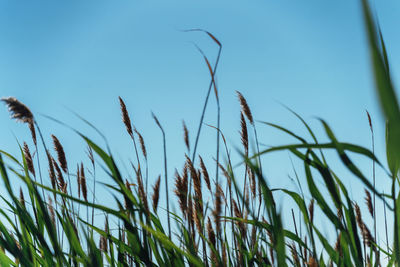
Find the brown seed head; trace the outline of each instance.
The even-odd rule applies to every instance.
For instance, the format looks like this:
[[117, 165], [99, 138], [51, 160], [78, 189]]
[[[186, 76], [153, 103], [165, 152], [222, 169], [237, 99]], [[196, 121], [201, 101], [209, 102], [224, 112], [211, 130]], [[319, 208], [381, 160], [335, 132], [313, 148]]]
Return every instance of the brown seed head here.
[[153, 210], [156, 211], [157, 211], [158, 204], [159, 200], [160, 182], [161, 177], [160, 174], [154, 186], [153, 187], [153, 194], [152, 198]]
[[223, 174], [226, 177], [228, 184], [229, 189], [231, 186], [231, 178], [227, 170], [224, 168], [222, 164], [218, 163], [218, 165], [221, 170]]
[[373, 131], [373, 127], [371, 117], [368, 111], [366, 110], [367, 115], [369, 124], [371, 131], [372, 133]]
[[55, 191], [56, 187], [56, 178], [53, 164], [53, 160], [48, 150], [46, 150], [47, 160], [48, 158], [49, 171], [49, 175], [51, 182], [52, 187]]
[[[187, 183], [185, 186], [184, 178], [180, 176], [178, 172], [176, 170], [175, 175], [176, 179], [175, 180], [175, 188], [174, 192], [178, 198], [179, 205], [183, 215], [185, 217], [187, 209], [187, 202], [186, 204], [187, 198]], [[187, 182], [187, 177], [186, 180]]]
[[244, 147], [246, 157], [248, 154], [248, 134], [246, 122], [244, 118], [242, 111], [241, 113], [240, 119], [241, 125], [241, 130], [240, 134], [243, 147]]
[[183, 128], [184, 134], [184, 141], [188, 151], [190, 151], [189, 133], [189, 132], [185, 123], [185, 121], [182, 121]]
[[318, 267], [318, 265], [315, 259], [311, 256], [310, 255], [307, 265], [309, 267]]
[[200, 160], [200, 166], [203, 177], [207, 187], [211, 193], [211, 185], [209, 175], [206, 167], [201, 156], [199, 156]]
[[56, 225], [55, 214], [54, 208], [52, 202], [52, 200], [49, 195], [48, 199], [49, 203], [48, 205], [50, 216], [53, 226], [55, 226]]
[[216, 227], [217, 234], [219, 235], [221, 231], [220, 216], [222, 209], [222, 200], [221, 196], [222, 192], [222, 188], [221, 188], [218, 183], [216, 186], [215, 193], [214, 207], [213, 214], [214, 220]]
[[362, 215], [359, 207], [357, 203], [354, 203], [354, 207], [356, 214], [356, 220], [359, 227], [362, 232], [363, 225], [362, 216]]
[[361, 230], [362, 235], [364, 244], [365, 244], [369, 247], [371, 247], [374, 242], [374, 240], [370, 231], [366, 225], [367, 224], [363, 223]]
[[300, 262], [298, 254], [296, 247], [294, 243], [293, 242], [290, 246], [290, 250], [291, 250], [292, 257], [294, 264], [294, 266], [300, 266]]
[[250, 185], [252, 196], [254, 199], [256, 196], [256, 178], [254, 172], [250, 169], [252, 168], [247, 168], [247, 172], [249, 177]]
[[[207, 228], [208, 238], [214, 249], [216, 249], [216, 237], [214, 231], [212, 227], [212, 224], [210, 219], [208, 216]], [[211, 250], [211, 261], [213, 266], [216, 266], [217, 262], [217, 258], [213, 250]]]
[[336, 252], [338, 252], [341, 257], [342, 253], [342, 250], [340, 242], [341, 241], [341, 237], [342, 233], [339, 233], [339, 234], [336, 241], [335, 246], [335, 248], [334, 248]]
[[308, 207], [310, 219], [310, 222], [313, 223], [314, 213], [314, 199], [312, 199]]
[[24, 196], [21, 186], [20, 189], [20, 202], [24, 208], [26, 208]]
[[57, 157], [61, 168], [64, 172], [65, 173], [67, 173], [67, 162], [63, 147], [57, 137], [53, 135], [51, 135], [51, 136], [53, 140], [54, 148], [57, 153]]
[[78, 192], [78, 198], [80, 198], [81, 190], [81, 182], [80, 171], [79, 164], [77, 164], [77, 171], [76, 176], [77, 180]]
[[138, 187], [138, 191], [139, 197], [144, 207], [145, 212], [149, 215], [150, 213], [148, 205], [147, 197], [146, 193], [144, 189], [142, 178], [140, 172], [140, 170], [138, 170], [136, 174], [137, 178]]
[[121, 97], [119, 97], [120, 106], [122, 114], [123, 123], [125, 124], [128, 133], [131, 137], [133, 134], [132, 127], [130, 118], [125, 104]]
[[135, 127], [134, 130], [137, 135], [139, 139], [139, 142], [143, 155], [147, 161], [147, 152], [146, 147], [145, 145], [143, 136], [139, 133]]
[[37, 141], [35, 128], [33, 120], [31, 120], [28, 122], [28, 126], [30, 130], [32, 139], [35, 146], [37, 146]]
[[23, 146], [24, 156], [26, 160], [27, 165], [27, 169], [31, 172], [34, 177], [35, 175], [35, 171], [33, 162], [32, 158], [28, 145], [24, 142]]
[[8, 108], [8, 109], [11, 114], [11, 118], [15, 119], [19, 122], [28, 123], [30, 123], [34, 121], [33, 115], [28, 107], [13, 97], [7, 97], [9, 98], [4, 98], [0, 99], [5, 103]]
[[373, 218], [374, 216], [374, 211], [372, 201], [371, 195], [369, 191], [365, 189], [366, 196], [365, 198], [369, 213], [370, 213]]
[[243, 96], [239, 91], [236, 91], [241, 107], [243, 113], [244, 113], [251, 124], [254, 125], [254, 122], [252, 114], [246, 100]]
[[92, 148], [89, 146], [87, 146], [87, 153], [88, 157], [92, 164], [93, 166], [94, 162], [94, 157]]
[[88, 201], [87, 196], [87, 186], [85, 174], [83, 163], [81, 163], [80, 171], [80, 175], [81, 187], [82, 195], [85, 201]]
[[63, 175], [60, 168], [59, 167], [57, 163], [54, 159], [53, 157], [52, 159], [52, 165], [53, 165], [57, 175], [57, 180], [59, 189], [62, 190], [63, 190], [63, 189], [65, 185], [65, 181], [63, 177]]
[[341, 220], [342, 222], [343, 214], [342, 209], [340, 208], [338, 208], [337, 211], [337, 216], [340, 222]]

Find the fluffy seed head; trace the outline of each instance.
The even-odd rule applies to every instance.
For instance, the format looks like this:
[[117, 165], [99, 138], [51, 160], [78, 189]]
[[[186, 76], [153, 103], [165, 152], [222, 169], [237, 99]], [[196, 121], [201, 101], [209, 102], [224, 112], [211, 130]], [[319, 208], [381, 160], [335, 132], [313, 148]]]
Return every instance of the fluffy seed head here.
[[33, 115], [29, 108], [25, 105], [13, 97], [6, 97], [8, 98], [4, 98], [0, 99], [5, 103], [8, 108], [9, 112], [11, 113], [11, 117], [19, 122], [28, 123], [33, 122]]

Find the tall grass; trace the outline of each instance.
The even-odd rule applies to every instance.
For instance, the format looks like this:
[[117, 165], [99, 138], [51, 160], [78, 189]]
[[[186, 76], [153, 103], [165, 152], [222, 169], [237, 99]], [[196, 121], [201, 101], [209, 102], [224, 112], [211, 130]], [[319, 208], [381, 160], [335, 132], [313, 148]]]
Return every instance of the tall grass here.
[[[362, 5], [379, 101], [387, 121], [387, 148], [388, 176], [392, 183], [390, 194], [377, 191], [375, 181], [375, 167], [386, 169], [375, 156], [374, 138], [371, 118], [368, 114], [372, 137], [372, 150], [338, 140], [327, 123], [320, 121], [330, 141], [322, 144], [306, 121], [296, 114], [312, 137], [312, 142], [281, 126], [270, 123], [264, 123], [294, 138], [295, 143], [260, 150], [254, 117], [244, 95], [237, 91], [241, 108], [240, 131], [243, 172], [234, 171], [229, 148], [220, 125], [218, 90], [215, 77], [222, 45], [212, 34], [205, 32], [219, 47], [218, 57], [213, 67], [200, 49], [211, 75], [211, 79], [192, 152], [190, 148], [189, 131], [184, 123], [184, 139], [188, 154], [184, 158], [183, 170], [176, 170], [174, 178], [168, 177], [166, 134], [156, 116], [152, 116], [163, 134], [164, 175], [156, 180], [150, 194], [148, 187], [147, 152], [143, 137], [132, 123], [126, 103], [120, 98], [122, 120], [134, 146], [136, 163], [131, 163], [136, 181], [135, 185], [123, 175], [110, 149], [101, 147], [79, 131], [74, 130], [87, 144], [94, 184], [88, 184], [85, 176], [90, 167], [77, 163], [76, 175], [59, 139], [55, 135], [49, 140], [43, 137], [34, 115], [28, 107], [14, 98], [3, 98], [13, 118], [29, 126], [38, 160], [37, 164], [26, 141], [20, 148], [20, 155], [12, 155], [0, 149], [0, 173], [8, 196], [0, 196], [8, 210], [0, 210], [0, 266], [262, 266], [379, 266], [383, 263], [398, 266], [400, 262], [400, 202], [399, 193], [400, 141], [400, 109], [391, 80], [387, 53], [381, 33], [373, 18], [367, 1], [363, 0]], [[267, 170], [262, 168], [261, 157], [276, 151], [287, 151], [301, 162], [306, 183], [296, 191], [280, 188], [271, 188], [265, 177]], [[210, 172], [201, 156], [196, 153], [205, 112], [212, 87], [217, 101], [217, 126], [208, 125], [216, 130], [216, 173]], [[326, 159], [325, 154], [329, 150], [337, 152], [342, 164], [365, 188], [365, 205], [362, 199], [352, 199], [340, 177]], [[104, 185], [114, 196], [114, 205], [103, 205], [96, 201], [96, 166], [104, 168], [104, 175], [108, 175], [109, 183]], [[288, 228], [275, 194], [283, 194], [294, 201], [297, 211], [291, 210], [292, 227]], [[372, 175], [365, 174], [350, 157], [350, 153], [363, 156], [370, 160], [373, 167]], [[165, 216], [158, 209], [162, 178], [165, 182], [167, 222], [163, 222]], [[320, 220], [334, 229], [334, 239], [324, 234], [314, 221], [317, 211]], [[384, 204], [385, 225], [377, 225], [376, 201]], [[40, 134], [41, 146], [48, 159], [47, 164], [39, 161], [36, 131]], [[94, 222], [94, 213], [104, 215], [104, 228]], [[383, 246], [376, 229], [385, 228], [386, 239]], [[256, 141], [254, 150], [249, 147], [249, 126]], [[17, 190], [13, 188], [11, 179], [19, 179], [24, 187]], [[169, 203], [178, 199], [179, 210], [175, 213], [169, 208]], [[168, 190], [168, 179], [175, 179], [175, 189]], [[387, 220], [394, 220], [392, 232], [387, 230]], [[76, 177], [77, 191], [72, 191], [72, 177]], [[366, 216], [373, 217], [373, 226], [367, 224]], [[367, 206], [368, 213], [362, 214], [360, 205]], [[42, 179], [49, 179], [52, 187], [46, 186]], [[54, 144], [54, 151], [47, 148], [50, 141]], [[220, 163], [220, 155], [227, 159], [225, 164]], [[44, 165], [48, 168], [48, 175], [44, 175]], [[144, 159], [146, 171], [141, 170]], [[35, 180], [38, 172], [41, 180]], [[137, 142], [142, 150], [140, 156]]]

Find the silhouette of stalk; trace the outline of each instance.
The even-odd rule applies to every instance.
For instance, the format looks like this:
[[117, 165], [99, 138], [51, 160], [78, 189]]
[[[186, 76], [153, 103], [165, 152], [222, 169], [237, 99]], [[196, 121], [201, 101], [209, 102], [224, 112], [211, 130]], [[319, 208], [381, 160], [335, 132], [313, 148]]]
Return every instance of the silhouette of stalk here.
[[152, 113], [152, 116], [155, 121], [157, 125], [160, 129], [162, 133], [163, 137], [163, 141], [164, 159], [164, 167], [165, 177], [166, 197], [167, 211], [168, 225], [168, 229], [169, 237], [171, 240], [171, 232], [170, 219], [169, 200], [168, 186], [167, 169], [167, 164], [166, 145], [166, 141], [165, 132], [159, 121], [155, 115], [156, 114]]

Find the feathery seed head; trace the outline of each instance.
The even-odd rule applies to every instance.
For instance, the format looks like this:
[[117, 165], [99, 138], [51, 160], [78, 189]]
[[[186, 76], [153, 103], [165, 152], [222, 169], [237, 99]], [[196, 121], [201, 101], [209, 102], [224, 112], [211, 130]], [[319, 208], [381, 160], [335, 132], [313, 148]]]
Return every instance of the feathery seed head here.
[[28, 107], [13, 97], [8, 97], [6, 98], [2, 98], [1, 101], [3, 101], [6, 105], [7, 106], [12, 118], [17, 120], [19, 122], [28, 123], [32, 123], [34, 119], [32, 113]]
[[254, 122], [252, 114], [246, 100], [243, 96], [239, 91], [236, 91], [241, 107], [243, 113], [244, 113], [251, 124], [254, 125]]
[[128, 134], [132, 136], [133, 134], [131, 122], [126, 106], [124, 102], [120, 96], [119, 98], [120, 106], [122, 114], [123, 123], [125, 124]]
[[53, 135], [51, 135], [51, 136], [53, 140], [54, 148], [57, 154], [57, 156], [61, 169], [65, 172], [63, 173], [67, 173], [67, 162], [63, 147], [57, 137]]

